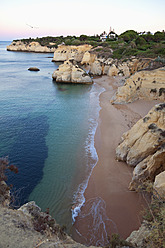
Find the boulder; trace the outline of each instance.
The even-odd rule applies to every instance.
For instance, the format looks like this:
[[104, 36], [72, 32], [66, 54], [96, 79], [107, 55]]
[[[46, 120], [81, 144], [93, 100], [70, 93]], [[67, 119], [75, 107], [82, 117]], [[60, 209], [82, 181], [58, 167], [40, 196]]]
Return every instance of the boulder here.
[[40, 71], [40, 69], [36, 67], [31, 67], [27, 70], [32, 71]]
[[90, 73], [94, 75], [98, 75], [98, 76], [102, 75], [102, 67], [99, 61], [97, 59], [96, 62], [95, 60], [93, 64], [92, 62], [90, 69]]
[[132, 180], [129, 187], [132, 191], [138, 187], [139, 183], [148, 179], [154, 181], [155, 176], [162, 171], [165, 170], [165, 103], [161, 103], [163, 104], [158, 104], [153, 107], [145, 117], [141, 119], [127, 132], [123, 134], [121, 143], [119, 145], [116, 149], [116, 158], [120, 161], [125, 161], [129, 165], [135, 167]]
[[58, 69], [55, 71], [54, 72], [52, 76], [53, 80], [56, 80], [56, 82], [73, 83], [77, 83], [92, 84], [93, 82], [90, 76], [83, 70], [76, 65], [76, 66], [71, 63], [71, 62], [67, 60], [67, 61], [64, 62], [64, 64], [60, 65]]
[[113, 76], [117, 76], [119, 72], [119, 71], [115, 64], [114, 64], [111, 66], [110, 67], [108, 71], [108, 76], [111, 76], [109, 77]]
[[124, 86], [118, 88], [118, 89], [115, 95], [111, 101], [112, 104], [127, 103], [129, 103], [139, 99], [143, 99], [156, 100], [158, 99], [162, 101], [165, 101], [165, 67], [164, 67], [151, 71], [143, 71], [137, 72], [126, 80]]
[[121, 64], [118, 64], [118, 69], [120, 74], [121, 73], [123, 76], [128, 77], [130, 76], [130, 71], [128, 66], [126, 62], [125, 62]]
[[[156, 176], [154, 184], [154, 188], [157, 193], [161, 198], [165, 199], [165, 171], [162, 172]], [[164, 160], [165, 162], [165, 158], [164, 156]]]
[[96, 55], [91, 53], [88, 51], [84, 53], [81, 63], [83, 66], [83, 64], [88, 65], [92, 64], [92, 62], [93, 64], [96, 58]]

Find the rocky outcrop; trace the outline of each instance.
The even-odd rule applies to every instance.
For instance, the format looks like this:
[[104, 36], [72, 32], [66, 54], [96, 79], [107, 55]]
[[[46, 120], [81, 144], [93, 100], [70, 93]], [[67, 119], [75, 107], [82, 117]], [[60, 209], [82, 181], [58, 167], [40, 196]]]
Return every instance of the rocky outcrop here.
[[130, 190], [133, 190], [137, 188], [139, 184], [147, 179], [154, 181], [155, 176], [161, 172], [165, 170], [165, 103], [156, 105], [151, 110], [144, 118], [139, 120], [129, 131], [123, 134], [121, 143], [119, 145], [116, 150], [116, 156], [119, 161], [125, 161], [129, 165], [135, 167], [132, 180], [129, 187]]
[[58, 69], [55, 71], [54, 72], [52, 76], [53, 80], [56, 80], [56, 82], [71, 83], [79, 83], [88, 84], [92, 84], [93, 82], [91, 78], [84, 70], [80, 68], [76, 65], [76, 66], [72, 64], [69, 60], [68, 60], [63, 63], [65, 64], [60, 65]]
[[147, 238], [150, 234], [150, 229], [148, 227], [148, 222], [144, 221], [140, 227], [137, 231], [133, 231], [130, 236], [125, 240], [130, 243], [131, 243], [133, 247], [142, 248], [142, 247], [149, 248], [151, 247], [149, 245], [148, 247], [146, 240]]
[[15, 51], [28, 52], [45, 53], [52, 53], [57, 49], [53, 48], [50, 48], [46, 46], [42, 46], [37, 42], [32, 42], [28, 44], [25, 43], [21, 41], [13, 41], [8, 47], [7, 45], [7, 50], [10, 51]]
[[63, 62], [70, 59], [74, 59], [77, 62], [81, 62], [85, 53], [86, 52], [90, 50], [91, 50], [92, 46], [90, 45], [84, 44], [86, 45], [75, 46], [71, 46], [61, 45], [55, 50], [53, 60], [51, 61], [58, 62]]
[[124, 86], [118, 88], [116, 95], [115, 95], [111, 101], [111, 103], [115, 104], [124, 103], [129, 103], [139, 99], [143, 99], [156, 100], [158, 99], [162, 101], [165, 101], [165, 67], [164, 67], [151, 71], [143, 71], [137, 72], [129, 78], [125, 82]]
[[90, 64], [94, 63], [95, 59], [96, 59], [96, 55], [91, 53], [88, 51], [84, 53], [81, 63], [82, 65], [86, 64], [84, 65], [92, 65]]
[[[156, 176], [154, 184], [154, 188], [159, 197], [160, 197], [165, 200], [165, 171], [162, 172]], [[165, 160], [165, 155], [164, 157], [164, 162]]]
[[28, 248], [40, 247], [44, 248], [55, 247], [61, 248], [65, 247], [70, 248], [77, 248], [75, 247], [85, 248], [86, 246], [78, 243], [72, 240], [62, 229], [51, 216], [47, 213], [41, 212], [41, 209], [33, 202], [29, 202], [21, 207], [19, 210], [15, 210], [0, 206], [0, 231], [1, 235], [0, 242], [0, 247], [5, 247], [14, 248], [12, 247], [23, 248], [21, 247]]
[[81, 63], [83, 65], [89, 66], [89, 71], [94, 75], [100, 75], [119, 76], [125, 76], [126, 78], [138, 71], [142, 70], [147, 69], [159, 68], [161, 66], [153, 59], [147, 59], [143, 58], [139, 59], [133, 58], [129, 59], [126, 61], [121, 61], [116, 59], [112, 59], [112, 57], [101, 56], [98, 52], [95, 52], [95, 49], [91, 49], [91, 50], [86, 52], [83, 57]]
[[103, 71], [103, 68], [98, 60], [96, 60], [91, 64], [89, 72], [91, 72], [89, 73], [97, 76], [98, 76], [102, 75]]

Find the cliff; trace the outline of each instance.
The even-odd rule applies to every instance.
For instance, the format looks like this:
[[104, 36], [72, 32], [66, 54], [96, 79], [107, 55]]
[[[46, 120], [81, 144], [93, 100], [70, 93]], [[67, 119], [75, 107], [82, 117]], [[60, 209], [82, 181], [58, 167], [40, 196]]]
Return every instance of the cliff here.
[[132, 190], [137, 189], [138, 185], [145, 181], [149, 179], [149, 180], [154, 181], [155, 177], [161, 172], [165, 170], [165, 103], [160, 104], [154, 106], [151, 110], [145, 117], [141, 119], [127, 132], [123, 134], [121, 143], [119, 145], [116, 150], [116, 156], [119, 161], [125, 161], [129, 165], [133, 166], [134, 168], [132, 180], [129, 187]]
[[41, 212], [41, 209], [33, 202], [29, 202], [17, 210], [10, 209], [1, 205], [0, 206], [0, 231], [1, 235], [0, 242], [0, 247], [7, 247], [11, 248], [15, 247], [20, 248], [39, 248], [37, 247], [43, 248], [56, 247], [61, 248], [65, 247], [72, 248], [81, 247], [79, 248], [84, 248], [87, 246], [77, 243], [71, 239], [55, 221], [49, 214]]
[[144, 99], [155, 100], [160, 99], [158, 100], [164, 101], [165, 99], [165, 67], [163, 67], [152, 71], [148, 71], [144, 70], [144, 71], [137, 72], [129, 78], [125, 82], [124, 86], [118, 88], [116, 95], [112, 99], [111, 103], [115, 104], [122, 103], [127, 103], [132, 102], [139, 99]]
[[94, 48], [89, 51], [85, 52], [81, 62], [82, 65], [87, 66], [88, 69], [91, 74], [96, 75], [120, 76], [125, 76], [126, 78], [138, 71], [146, 69], [151, 70], [158, 68], [162, 66], [162, 64], [154, 59], [146, 58], [137, 58], [133, 57], [123, 61], [121, 60], [113, 59], [112, 56], [107, 57], [106, 54], [100, 54], [96, 52], [96, 48]]
[[7, 50], [9, 51], [13, 51], [30, 52], [47, 53], [53, 53], [55, 50], [55, 48], [50, 48], [46, 46], [42, 46], [37, 42], [32, 42], [28, 44], [25, 43], [21, 41], [13, 41], [8, 47], [7, 45]]
[[87, 45], [73, 46], [59, 45], [57, 49], [55, 50], [53, 59], [52, 61], [56, 62], [60, 61], [61, 62], [65, 61], [69, 59], [73, 59], [77, 62], [81, 62], [81, 61], [83, 57], [84, 53], [90, 50], [91, 50], [92, 47], [93, 46], [85, 44]]

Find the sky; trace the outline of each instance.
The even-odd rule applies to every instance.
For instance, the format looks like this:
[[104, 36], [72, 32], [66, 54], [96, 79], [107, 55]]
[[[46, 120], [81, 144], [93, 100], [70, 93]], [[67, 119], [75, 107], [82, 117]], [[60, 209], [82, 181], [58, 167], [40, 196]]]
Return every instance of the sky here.
[[78, 36], [82, 34], [93, 35], [100, 34], [104, 31], [109, 32], [111, 26], [118, 35], [127, 30], [133, 29], [138, 32], [147, 31], [155, 32], [165, 30], [165, 0], [96, 0], [25, 0], [0, 0], [0, 40], [9, 40], [33, 37], [33, 38], [45, 36], [61, 36], [74, 35]]

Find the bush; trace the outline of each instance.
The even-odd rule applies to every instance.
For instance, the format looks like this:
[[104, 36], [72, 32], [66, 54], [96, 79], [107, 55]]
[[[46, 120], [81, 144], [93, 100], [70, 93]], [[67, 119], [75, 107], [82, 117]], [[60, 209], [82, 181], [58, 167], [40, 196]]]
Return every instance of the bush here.
[[125, 32], [120, 35], [119, 34], [119, 39], [122, 39], [126, 42], [132, 41], [132, 40], [137, 38], [138, 34], [136, 31], [132, 30], [129, 30]]
[[142, 45], [146, 44], [146, 40], [142, 37], [138, 36], [140, 37], [137, 37], [135, 41], [136, 45]]

